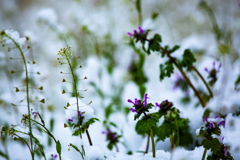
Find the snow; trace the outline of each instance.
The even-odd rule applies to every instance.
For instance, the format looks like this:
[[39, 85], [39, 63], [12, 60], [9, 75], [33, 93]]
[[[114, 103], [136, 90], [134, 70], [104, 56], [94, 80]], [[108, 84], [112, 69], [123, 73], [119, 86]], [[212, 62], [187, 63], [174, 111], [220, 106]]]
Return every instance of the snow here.
[[43, 8], [45, 9], [41, 9], [37, 14], [37, 19], [43, 21], [44, 21], [51, 24], [52, 25], [56, 25], [58, 20], [58, 17], [54, 9], [52, 8]]

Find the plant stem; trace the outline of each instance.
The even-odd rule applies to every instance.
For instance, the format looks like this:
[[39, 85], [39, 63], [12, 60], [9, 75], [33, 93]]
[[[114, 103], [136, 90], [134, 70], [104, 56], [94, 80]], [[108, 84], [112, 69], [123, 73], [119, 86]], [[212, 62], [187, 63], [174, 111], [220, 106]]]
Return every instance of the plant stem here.
[[115, 147], [116, 145], [116, 152], [119, 152], [119, 149], [116, 143]]
[[147, 142], [146, 151], [145, 149], [145, 154], [147, 154], [148, 153], [149, 145], [150, 138], [150, 134], [148, 134]]
[[174, 136], [173, 132], [170, 136], [171, 146], [171, 150], [170, 148], [171, 152], [171, 155], [170, 160], [172, 160], [172, 156], [174, 148]]
[[165, 50], [161, 45], [160, 48], [167, 56], [175, 65], [181, 73], [183, 77], [189, 85], [193, 90], [195, 94], [198, 98], [203, 108], [204, 108], [206, 104], [205, 103], [201, 97], [199, 93], [193, 85], [190, 80], [182, 69], [178, 64], [175, 59], [176, 58], [173, 58], [167, 50]]
[[[68, 53], [65, 53], [65, 56], [68, 62], [69, 66], [69, 68], [70, 68], [74, 83], [75, 94], [77, 105], [77, 109], [78, 121], [80, 122], [79, 108], [78, 101], [78, 96], [77, 85], [73, 70], [73, 69], [70, 62], [68, 55]], [[78, 127], [79, 127], [80, 135], [81, 140], [82, 138], [81, 132], [80, 123]]]
[[206, 87], [207, 88], [209, 93], [212, 98], [213, 98], [213, 94], [209, 86], [203, 77], [200, 73], [195, 66], [191, 66], [191, 67], [198, 75], [202, 80], [204, 83]]
[[150, 134], [151, 138], [152, 146], [153, 157], [155, 158], [155, 149], [154, 138], [152, 128]]
[[202, 160], [205, 160], [206, 152], [207, 154], [207, 149], [205, 148], [203, 153]]
[[142, 19], [141, 6], [141, 0], [136, 0], [136, 8], [138, 13], [138, 17], [139, 25], [140, 27], [142, 24]]
[[27, 101], [28, 110], [29, 126], [29, 133], [30, 139], [31, 149], [30, 149], [32, 156], [32, 160], [34, 160], [33, 142], [32, 141], [33, 138], [32, 133], [31, 118], [30, 100], [29, 99], [29, 84], [28, 73], [26, 60], [23, 52], [21, 48], [17, 42], [9, 36], [6, 34], [8, 38], [12, 40], [12, 41], [16, 46], [20, 52], [22, 57], [25, 68], [26, 81], [26, 85]]
[[[53, 138], [53, 139], [57, 146], [57, 142], [55, 138], [49, 130], [42, 124], [34, 120], [31, 120], [34, 122], [38, 124], [45, 129], [45, 130], [49, 136]], [[61, 154], [57, 154], [59, 155], [59, 160], [61, 160]]]
[[88, 131], [87, 129], [86, 132], [90, 146], [92, 146], [92, 143], [89, 132]]
[[33, 156], [34, 156], [30, 148], [30, 147], [26, 141], [21, 137], [16, 134], [13, 133], [13, 134], [23, 141], [27, 146], [29, 149], [33, 160]]

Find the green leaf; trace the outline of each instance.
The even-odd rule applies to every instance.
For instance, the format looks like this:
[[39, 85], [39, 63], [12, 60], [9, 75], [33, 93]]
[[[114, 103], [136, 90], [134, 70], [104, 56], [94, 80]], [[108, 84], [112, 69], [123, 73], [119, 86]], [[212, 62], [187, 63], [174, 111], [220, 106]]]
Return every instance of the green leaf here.
[[92, 118], [90, 119], [81, 126], [86, 129], [90, 126], [88, 125], [90, 125], [94, 123], [96, 122], [94, 121], [100, 121], [100, 120], [96, 118]]
[[41, 122], [43, 125], [44, 127], [45, 125], [45, 123], [42, 117], [38, 111], [38, 115], [41, 120]]
[[[111, 125], [117, 128], [117, 125], [115, 123], [111, 122], [110, 121], [110, 125]], [[129, 111], [129, 108], [128, 109]]]
[[39, 140], [35, 137], [33, 135], [33, 140], [34, 138], [35, 143], [38, 147], [41, 154], [44, 158], [46, 160], [46, 158], [43, 145], [40, 144]]
[[107, 146], [109, 150], [112, 150], [113, 149], [113, 145], [110, 141], [110, 144], [109, 142]]
[[80, 150], [79, 151], [78, 147], [70, 143], [70, 146], [74, 148], [75, 150], [81, 154], [82, 154]]
[[184, 52], [182, 62], [181, 63], [183, 67], [188, 67], [192, 66], [193, 63], [197, 61], [196, 60], [193, 53], [189, 50], [191, 49], [186, 49]]
[[211, 149], [214, 155], [216, 153], [220, 147], [220, 144], [217, 138], [213, 138], [212, 140], [206, 139], [205, 138], [202, 142], [202, 146], [203, 144], [204, 148]]
[[174, 69], [173, 65], [170, 61], [166, 61], [164, 65], [160, 64], [160, 78], [159, 76], [161, 82], [165, 77], [170, 77], [171, 75], [174, 71]]
[[56, 144], [56, 150], [59, 155], [61, 155], [61, 145], [59, 139]]
[[137, 123], [135, 128], [138, 134], [144, 135], [145, 134], [149, 134], [151, 130], [155, 125], [156, 127], [156, 124], [159, 120], [158, 113], [154, 113], [149, 115], [146, 117], [145, 115], [141, 120], [140, 119]]
[[[154, 41], [158, 42], [162, 42], [161, 36], [159, 34], [155, 34], [153, 40], [154, 38]], [[158, 43], [158, 45], [159, 45], [159, 44]]]
[[80, 135], [80, 130], [78, 129], [76, 130], [75, 130], [73, 134], [72, 135], [72, 136], [76, 136]]
[[210, 109], [206, 109], [204, 112], [203, 117], [202, 115], [202, 119], [203, 119], [205, 115], [208, 119], [210, 115], [210, 114], [212, 111]]
[[164, 121], [160, 127], [159, 126], [157, 134], [158, 138], [157, 141], [161, 140], [164, 141], [167, 137], [171, 137], [170, 136], [176, 129], [176, 125], [173, 123], [167, 123]]
[[170, 53], [172, 53], [179, 49], [181, 47], [179, 45], [175, 45], [170, 51]]
[[5, 157], [3, 158], [9, 159], [7, 155], [3, 152], [0, 150], [0, 156]]
[[239, 75], [235, 82], [235, 88], [237, 88], [237, 85], [240, 84], [240, 75]]

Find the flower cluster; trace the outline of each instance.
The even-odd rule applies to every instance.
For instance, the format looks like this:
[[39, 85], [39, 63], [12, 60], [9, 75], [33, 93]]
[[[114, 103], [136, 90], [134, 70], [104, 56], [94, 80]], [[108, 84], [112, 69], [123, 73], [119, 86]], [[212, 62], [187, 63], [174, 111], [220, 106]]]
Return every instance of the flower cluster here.
[[205, 70], [209, 75], [208, 78], [210, 79], [209, 84], [209, 85], [213, 86], [217, 80], [217, 74], [219, 71], [222, 65], [221, 62], [219, 65], [217, 70], [215, 67], [215, 62], [213, 62], [213, 68], [209, 71], [206, 67]]
[[223, 118], [219, 118], [218, 114], [215, 118], [216, 119], [210, 118], [206, 118], [208, 117], [204, 116], [203, 121], [205, 124], [205, 128], [207, 129], [211, 129], [221, 126], [225, 127], [225, 120]]
[[162, 104], [155, 103], [156, 106], [160, 108], [160, 110], [166, 110], [170, 109], [173, 105], [173, 103], [168, 101], [169, 100], [166, 100], [161, 103]]
[[106, 140], [110, 142], [109, 143], [107, 147], [111, 150], [113, 149], [113, 145], [114, 147], [115, 145], [117, 152], [119, 151], [117, 145], [118, 141], [119, 143], [119, 138], [123, 137], [121, 135], [117, 135], [117, 133], [116, 132], [112, 132], [109, 128], [107, 128], [107, 132], [103, 131], [102, 130], [102, 134], [105, 134], [106, 136]]
[[138, 30], [139, 28], [139, 32], [136, 30], [135, 29], [133, 33], [129, 32], [128, 33], [129, 37], [132, 38], [146, 35], [143, 33], [145, 33], [145, 29], [144, 31], [139, 25]]
[[145, 110], [147, 106], [147, 99], [149, 99], [148, 94], [145, 94], [144, 99], [143, 101], [139, 100], [136, 98], [135, 97], [135, 102], [131, 101], [133, 100], [128, 99], [128, 102], [133, 104], [134, 106], [133, 107], [135, 108], [131, 108], [129, 109], [133, 112], [135, 112], [140, 113], [138, 112], [140, 108], [142, 108], [143, 105]]

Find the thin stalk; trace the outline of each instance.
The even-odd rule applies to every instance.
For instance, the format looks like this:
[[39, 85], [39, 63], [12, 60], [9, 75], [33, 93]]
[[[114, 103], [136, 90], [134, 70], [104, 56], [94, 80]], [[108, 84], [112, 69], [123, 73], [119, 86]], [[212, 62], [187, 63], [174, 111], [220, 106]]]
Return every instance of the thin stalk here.
[[87, 129], [86, 132], [90, 146], [92, 146], [92, 142], [88, 131]]
[[116, 152], [119, 152], [119, 149], [116, 143], [115, 148], [116, 146]]
[[155, 158], [155, 149], [154, 138], [152, 128], [150, 134], [151, 138], [152, 146], [153, 157]]
[[30, 151], [32, 159], [33, 159], [34, 154], [33, 153], [30, 148], [29, 144], [22, 138], [16, 134], [13, 133], [13, 135], [17, 136], [19, 138], [26, 144]]
[[200, 73], [195, 66], [191, 66], [191, 67], [198, 75], [204, 83], [206, 87], [207, 88], [209, 93], [212, 98], [213, 98], [213, 94], [208, 84]]
[[207, 154], [207, 149], [205, 148], [203, 153], [202, 160], [205, 160], [206, 152]]
[[28, 114], [29, 118], [28, 116], [29, 120], [29, 128], [30, 142], [31, 146], [32, 160], [34, 160], [34, 154], [33, 147], [32, 136], [33, 138], [32, 133], [31, 118], [30, 104], [29, 95], [29, 84], [27, 65], [25, 57], [23, 52], [21, 48], [17, 42], [9, 36], [6, 34], [8, 38], [12, 40], [12, 41], [16, 46], [20, 52], [24, 63], [25, 68], [26, 82], [26, 88], [27, 98]]
[[145, 149], [145, 154], [147, 154], [148, 153], [149, 145], [150, 138], [150, 134], [148, 134], [147, 142], [146, 151]]
[[174, 135], [173, 132], [171, 136], [170, 134], [171, 147], [170, 151], [171, 149], [171, 153], [170, 160], [172, 160], [172, 156], [174, 148]]
[[[51, 133], [45, 126], [38, 122], [34, 120], [31, 120], [34, 122], [38, 124], [45, 129], [45, 130], [49, 136], [53, 138], [53, 139], [57, 146], [57, 142], [55, 138]], [[59, 160], [61, 160], [61, 156], [62, 155], [58, 154], [59, 156]]]
[[162, 47], [160, 46], [161, 49], [169, 58], [175, 65], [181, 73], [183, 77], [189, 85], [193, 90], [195, 94], [198, 98], [203, 108], [204, 108], [206, 104], [205, 103], [201, 97], [199, 93], [193, 85], [190, 80], [182, 69], [178, 64], [175, 59], [175, 58], [172, 57], [169, 52]]
[[142, 24], [142, 19], [141, 6], [141, 0], [136, 0], [136, 8], [138, 13], [138, 17], [139, 25], [140, 27]]
[[[69, 65], [69, 69], [70, 68], [74, 83], [75, 94], [77, 105], [77, 109], [78, 121], [80, 122], [79, 107], [78, 101], [78, 97], [77, 92], [78, 94], [76, 80], [74, 74], [73, 69], [70, 62], [69, 58], [67, 54], [65, 54], [67, 60]], [[82, 140], [81, 130], [80, 126], [79, 124], [80, 137]]]

